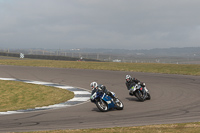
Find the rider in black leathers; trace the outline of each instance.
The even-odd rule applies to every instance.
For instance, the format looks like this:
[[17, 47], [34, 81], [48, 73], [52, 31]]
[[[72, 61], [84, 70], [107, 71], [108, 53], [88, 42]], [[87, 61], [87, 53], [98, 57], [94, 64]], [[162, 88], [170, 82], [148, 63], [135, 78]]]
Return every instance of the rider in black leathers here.
[[[140, 80], [136, 79], [137, 78], [132, 78], [130, 75], [126, 75], [126, 83], [125, 83], [128, 90], [132, 89], [130, 88], [134, 86], [135, 86], [135, 85], [140, 83], [142, 86], [146, 88], [144, 83], [141, 83]], [[132, 95], [134, 94], [130, 93], [128, 94]]]
[[115, 98], [110, 91], [107, 90], [105, 86], [100, 84], [99, 86], [97, 83], [98, 82], [92, 82], [90, 85], [91, 89], [92, 87], [91, 99], [90, 97], [91, 102], [94, 102], [94, 99], [92, 99], [92, 95], [96, 92], [99, 91], [97, 92], [104, 93], [109, 96], [113, 99], [115, 99]]
[[134, 86], [140, 82], [141, 81], [135, 78], [133, 78], [129, 75], [126, 75], [126, 83], [125, 83], [127, 87], [127, 88], [129, 91], [131, 87]]

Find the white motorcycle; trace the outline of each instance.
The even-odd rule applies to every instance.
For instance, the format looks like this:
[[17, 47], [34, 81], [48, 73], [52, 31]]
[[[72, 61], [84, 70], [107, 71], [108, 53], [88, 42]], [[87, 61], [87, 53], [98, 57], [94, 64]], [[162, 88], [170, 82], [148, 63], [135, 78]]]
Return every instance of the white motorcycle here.
[[138, 84], [132, 86], [129, 91], [129, 94], [138, 98], [138, 100], [144, 102], [142, 101], [148, 100], [152, 99], [151, 98], [150, 94], [146, 87], [145, 88], [145, 83], [142, 84], [142, 86], [139, 82]]

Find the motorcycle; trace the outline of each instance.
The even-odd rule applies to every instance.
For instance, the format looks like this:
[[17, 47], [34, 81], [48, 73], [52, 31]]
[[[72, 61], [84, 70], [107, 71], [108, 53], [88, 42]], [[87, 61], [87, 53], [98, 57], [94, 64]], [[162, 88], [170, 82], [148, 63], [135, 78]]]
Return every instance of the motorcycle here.
[[129, 93], [129, 94], [133, 96], [133, 95], [139, 99], [137, 100], [144, 102], [142, 101], [148, 100], [152, 99], [151, 98], [150, 94], [146, 88], [147, 87], [144, 87], [145, 85], [144, 82], [142, 86], [140, 83], [139, 83], [134, 85], [130, 88]]
[[107, 93], [97, 91], [97, 92], [94, 93], [91, 97], [91, 101], [96, 104], [97, 107], [100, 111], [105, 112], [106, 112], [111, 109], [123, 110], [124, 105], [123, 104], [117, 97], [115, 97], [115, 93], [113, 92], [110, 93], [114, 96], [114, 98], [112, 98], [108, 95], [105, 94]]

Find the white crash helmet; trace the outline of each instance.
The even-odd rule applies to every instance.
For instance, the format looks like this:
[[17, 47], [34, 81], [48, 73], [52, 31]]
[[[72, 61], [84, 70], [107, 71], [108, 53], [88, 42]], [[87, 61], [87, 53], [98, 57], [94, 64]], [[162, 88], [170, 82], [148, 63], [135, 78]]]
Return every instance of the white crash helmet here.
[[130, 75], [126, 75], [126, 80], [128, 83], [131, 79], [131, 76]]
[[92, 89], [97, 87], [98, 86], [97, 82], [92, 82], [90, 85], [90, 86]]

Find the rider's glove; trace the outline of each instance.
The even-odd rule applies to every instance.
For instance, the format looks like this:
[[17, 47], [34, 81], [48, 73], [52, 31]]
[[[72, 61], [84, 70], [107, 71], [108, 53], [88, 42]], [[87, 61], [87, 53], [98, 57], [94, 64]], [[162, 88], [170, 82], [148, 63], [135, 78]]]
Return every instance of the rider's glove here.
[[90, 97], [91, 101], [95, 101], [94, 100], [96, 96], [96, 92]]

